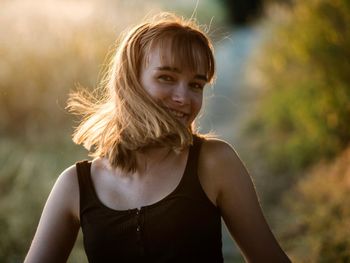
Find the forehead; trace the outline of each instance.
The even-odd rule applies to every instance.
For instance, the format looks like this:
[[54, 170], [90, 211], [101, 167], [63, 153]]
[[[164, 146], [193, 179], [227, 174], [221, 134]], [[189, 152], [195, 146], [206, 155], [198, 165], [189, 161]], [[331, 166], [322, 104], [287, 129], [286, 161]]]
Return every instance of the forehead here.
[[166, 66], [183, 70], [188, 70], [195, 73], [200, 73], [208, 77], [209, 66], [208, 63], [207, 51], [205, 51], [203, 47], [201, 48], [199, 44], [195, 42], [177, 41], [173, 39], [169, 38], [165, 38], [151, 43], [151, 44], [146, 52], [144, 62], [146, 67], [149, 66], [161, 67]]

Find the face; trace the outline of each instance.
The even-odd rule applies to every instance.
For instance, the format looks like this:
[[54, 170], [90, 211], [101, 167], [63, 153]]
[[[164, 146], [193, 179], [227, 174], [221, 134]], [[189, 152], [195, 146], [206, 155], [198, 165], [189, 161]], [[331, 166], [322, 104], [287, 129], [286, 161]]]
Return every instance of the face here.
[[159, 102], [177, 119], [186, 126], [190, 126], [200, 111], [202, 104], [204, 87], [207, 81], [205, 72], [193, 72], [192, 70], [176, 65], [171, 65], [171, 48], [165, 45], [161, 51], [158, 46], [153, 47], [146, 58], [147, 62], [143, 64], [140, 74], [140, 83], [152, 98]]

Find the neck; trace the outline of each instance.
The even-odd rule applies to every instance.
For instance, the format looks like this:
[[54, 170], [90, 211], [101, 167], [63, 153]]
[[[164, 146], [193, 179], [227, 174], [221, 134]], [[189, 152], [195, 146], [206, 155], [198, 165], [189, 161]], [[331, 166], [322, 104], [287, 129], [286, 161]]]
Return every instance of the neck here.
[[143, 175], [141, 174], [146, 174], [150, 171], [156, 166], [176, 156], [176, 154], [172, 148], [168, 147], [146, 147], [136, 153], [137, 171], [138, 174]]

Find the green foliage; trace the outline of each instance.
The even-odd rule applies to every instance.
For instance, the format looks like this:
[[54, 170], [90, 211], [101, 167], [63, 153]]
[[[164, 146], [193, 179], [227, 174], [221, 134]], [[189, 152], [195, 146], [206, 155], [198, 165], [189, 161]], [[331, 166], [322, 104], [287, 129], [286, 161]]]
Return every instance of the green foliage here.
[[[257, 180], [266, 181], [264, 191], [268, 193], [265, 201], [276, 200], [273, 220], [279, 224], [278, 231], [283, 245], [293, 262], [350, 262], [350, 205], [348, 196], [350, 191], [350, 172], [349, 168], [350, 158], [350, 85], [350, 33], [348, 25], [350, 24], [350, 5], [348, 0], [312, 0], [308, 1], [295, 1], [292, 9], [283, 11], [270, 34], [262, 56], [262, 71], [265, 78], [265, 88], [258, 104], [257, 113], [246, 128], [247, 136], [254, 142], [253, 149], [261, 156], [259, 162], [266, 162]], [[278, 203], [282, 196], [283, 206]]]
[[288, 247], [289, 255], [294, 259], [293, 262], [350, 262], [350, 201], [349, 197], [350, 187], [350, 148], [348, 148], [332, 163], [321, 163], [312, 168], [303, 179], [299, 181], [292, 193], [285, 198], [284, 205], [289, 209], [291, 221], [281, 229], [282, 234], [287, 241], [286, 246]]
[[329, 158], [334, 156], [345, 148], [350, 140], [350, 90], [349, 86], [350, 78], [349, 70], [350, 66], [350, 32], [348, 28], [350, 21], [350, 6], [346, 0], [327, 1], [323, 0], [315, 0], [311, 1], [297, 1], [290, 13], [276, 28], [273, 32], [264, 51], [262, 67], [266, 78], [266, 95], [262, 98], [259, 108], [259, 112], [247, 128], [248, 136], [258, 137], [260, 142], [259, 148], [267, 157], [268, 164], [273, 172], [297, 172], [323, 158]]
[[[115, 37], [113, 30], [92, 19], [84, 23], [71, 25], [70, 29], [65, 31], [54, 21], [47, 22], [43, 17], [37, 20], [33, 19], [26, 22], [30, 29], [30, 37], [26, 37], [20, 33], [21, 28], [14, 27], [15, 23], [8, 25], [10, 29], [6, 37], [0, 41], [0, 146], [0, 215], [0, 262], [22, 262], [33, 237], [46, 199], [58, 175], [68, 166], [79, 160], [87, 158], [86, 152], [71, 142], [72, 124], [72, 117], [64, 110], [67, 93], [79, 82], [85, 86], [92, 87], [96, 85], [100, 68], [109, 47], [113, 42]], [[80, 238], [68, 262], [82, 262], [85, 257]], [[8, 29], [2, 24], [0, 29]]]
[[[83, 159], [85, 154], [72, 144], [68, 136], [64, 139], [60, 138], [55, 138], [55, 142], [50, 141], [39, 144], [24, 143], [20, 141], [2, 137], [0, 141], [0, 164], [2, 168], [0, 175], [0, 206], [1, 210], [0, 219], [0, 262], [22, 262], [28, 249], [46, 199], [59, 173], [75, 160]], [[73, 259], [76, 254], [81, 253], [81, 242], [77, 250], [72, 256]], [[81, 262], [80, 259], [74, 262]]]

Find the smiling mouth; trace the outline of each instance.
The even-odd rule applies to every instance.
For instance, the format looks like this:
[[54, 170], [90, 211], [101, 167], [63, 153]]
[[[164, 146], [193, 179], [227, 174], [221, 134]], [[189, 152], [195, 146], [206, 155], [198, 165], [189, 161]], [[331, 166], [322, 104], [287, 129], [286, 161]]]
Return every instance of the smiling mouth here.
[[188, 114], [182, 112], [169, 108], [167, 108], [170, 113], [175, 117], [179, 119], [185, 120], [183, 119], [186, 118], [187, 120]]
[[183, 118], [185, 115], [186, 117], [186, 114], [182, 112], [181, 112], [171, 109], [168, 110], [176, 117]]

